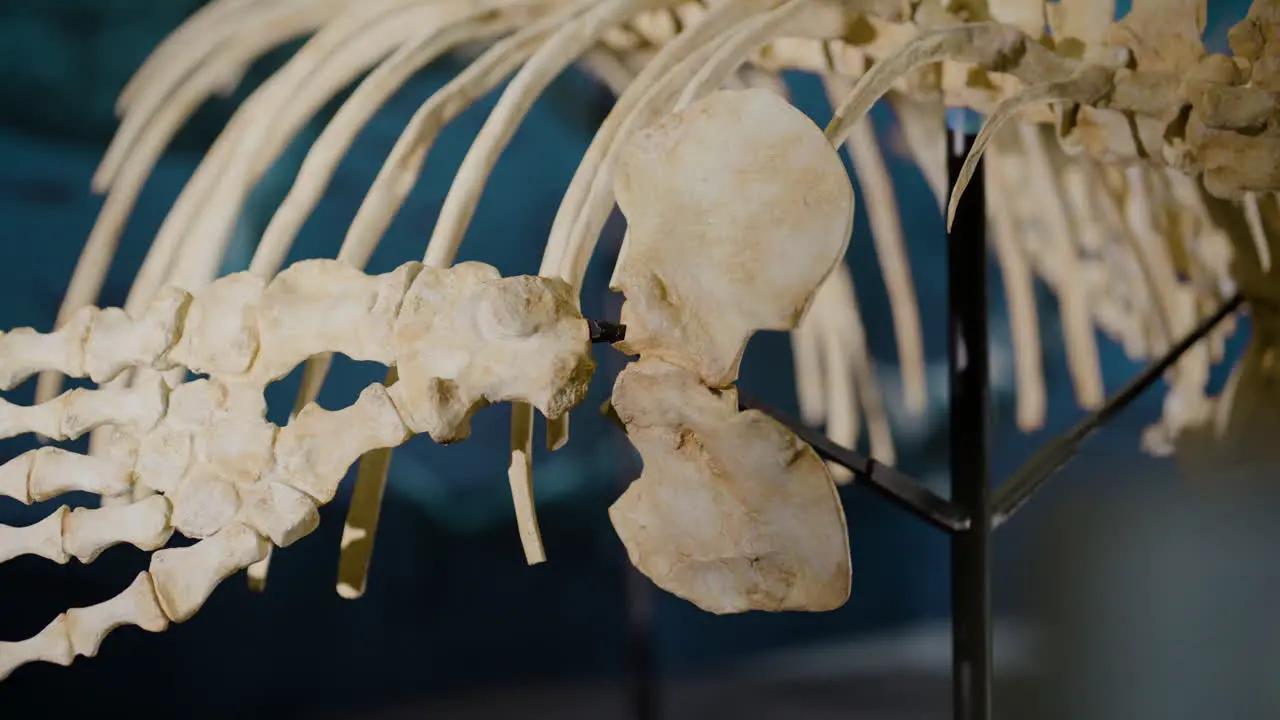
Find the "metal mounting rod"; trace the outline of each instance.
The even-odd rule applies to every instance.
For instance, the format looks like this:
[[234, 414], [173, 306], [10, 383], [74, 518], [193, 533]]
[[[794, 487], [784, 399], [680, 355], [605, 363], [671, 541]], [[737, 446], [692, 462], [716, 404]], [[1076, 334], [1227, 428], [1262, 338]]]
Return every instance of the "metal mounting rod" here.
[[[950, 467], [951, 501], [964, 510], [970, 521], [967, 528], [953, 534], [951, 541], [951, 611], [953, 642], [953, 720], [991, 720], [993, 686], [991, 584], [991, 524], [988, 509], [989, 477], [989, 361], [986, 204], [981, 163], [958, 206], [948, 238], [948, 348]], [[957, 128], [950, 132], [948, 164], [952, 187], [976, 136]]]
[[[1082, 442], [1146, 391], [1190, 349], [1243, 304], [1238, 293], [1086, 419], [1039, 451], [992, 497], [989, 482], [989, 352], [985, 190], [981, 161], [964, 196], [960, 200], [948, 238], [948, 352], [951, 500], [944, 499], [906, 475], [834, 443], [830, 439], [739, 391], [739, 407], [761, 411], [787, 426], [823, 458], [848, 468], [884, 497], [932, 525], [951, 533], [951, 590], [953, 649], [953, 720], [992, 720], [993, 707], [993, 673], [991, 589], [991, 533], [1027, 502], [1044, 483], [1073, 457]], [[631, 607], [635, 716], [647, 720], [656, 714], [648, 642], [649, 619], [646, 607]], [[957, 128], [949, 133], [948, 169], [953, 184], [976, 136]], [[613, 344], [625, 338], [626, 325], [588, 319], [591, 343]]]
[[1242, 298], [1238, 293], [1206, 319], [1099, 408], [1066, 433], [1050, 441], [1018, 469], [1011, 478], [999, 488], [992, 499], [991, 510], [993, 526], [999, 527], [1025, 504], [1043, 484], [1059, 471], [1076, 454], [1082, 442], [1129, 405], [1158, 380], [1189, 350], [1242, 305]]
[[[838, 464], [851, 471], [881, 496], [937, 528], [947, 532], [954, 532], [965, 529], [970, 525], [967, 513], [953, 503], [931, 491], [920, 482], [893, 468], [837, 444], [821, 433], [769, 406], [739, 389], [738, 396], [740, 410], [754, 409], [764, 413], [785, 426], [813, 448], [824, 459]], [[625, 338], [626, 326], [606, 321], [587, 319], [591, 342], [612, 344]]]
[[625, 337], [626, 325], [605, 321], [597, 320], [587, 318], [590, 342], [594, 344], [611, 344], [622, 341]]

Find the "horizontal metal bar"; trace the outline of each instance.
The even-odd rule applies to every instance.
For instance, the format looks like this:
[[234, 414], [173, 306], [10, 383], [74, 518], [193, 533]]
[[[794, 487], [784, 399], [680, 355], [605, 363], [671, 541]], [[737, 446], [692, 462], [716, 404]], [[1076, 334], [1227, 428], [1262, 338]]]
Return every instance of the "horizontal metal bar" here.
[[739, 404], [742, 409], [753, 409], [764, 413], [786, 426], [801, 439], [813, 447], [819, 456], [847, 468], [884, 498], [940, 529], [951, 533], [969, 528], [969, 519], [958, 506], [926, 488], [918, 481], [892, 468], [837, 444], [821, 433], [738, 390]]
[[1163, 356], [1144, 370], [1105, 404], [1066, 433], [1052, 440], [1019, 468], [1009, 480], [996, 490], [991, 502], [993, 527], [998, 527], [1021, 508], [1043, 484], [1061, 469], [1078, 451], [1082, 442], [1129, 405], [1158, 380], [1192, 347], [1241, 306], [1242, 298], [1238, 293], [1173, 347]]

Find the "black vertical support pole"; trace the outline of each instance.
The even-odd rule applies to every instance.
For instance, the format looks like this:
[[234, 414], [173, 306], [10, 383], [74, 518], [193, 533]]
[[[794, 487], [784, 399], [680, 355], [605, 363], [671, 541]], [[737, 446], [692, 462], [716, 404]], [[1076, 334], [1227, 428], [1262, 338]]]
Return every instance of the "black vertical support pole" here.
[[[626, 656], [625, 661], [625, 688], [631, 720], [657, 720], [660, 716], [660, 687], [655, 654], [654, 593], [650, 581], [632, 566], [624, 553], [622, 557], [624, 580]], [[620, 491], [625, 491], [635, 478], [631, 475], [626, 475], [620, 479]], [[629, 447], [624, 447], [618, 455], [622, 458], [628, 457]], [[616, 375], [622, 363], [611, 362]], [[616, 317], [618, 308], [612, 307], [611, 316]], [[622, 443], [627, 443], [625, 435], [618, 433]], [[606, 303], [613, 302], [611, 297]]]
[[[969, 515], [969, 527], [953, 534], [951, 544], [951, 599], [953, 643], [953, 720], [991, 720], [993, 675], [990, 585], [990, 536], [988, 445], [988, 300], [985, 197], [982, 170], [980, 165], [958, 206], [948, 240], [948, 360], [950, 404], [950, 473], [951, 499]], [[948, 165], [952, 186], [975, 138], [959, 123], [954, 123], [948, 137]]]
[[648, 580], [636, 570], [628, 565], [626, 578], [628, 654], [628, 680], [633, 720], [656, 720], [660, 715], [658, 682], [653, 643], [654, 628], [652, 619], [653, 599]]

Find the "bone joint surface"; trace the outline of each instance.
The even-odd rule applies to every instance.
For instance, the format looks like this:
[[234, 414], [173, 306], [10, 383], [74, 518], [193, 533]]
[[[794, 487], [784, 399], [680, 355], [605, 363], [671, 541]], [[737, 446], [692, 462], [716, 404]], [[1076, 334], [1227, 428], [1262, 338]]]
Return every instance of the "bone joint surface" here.
[[[582, 401], [594, 367], [587, 328], [562, 281], [535, 277], [502, 278], [494, 268], [474, 262], [439, 270], [411, 262], [383, 275], [368, 276], [336, 260], [306, 260], [292, 266], [268, 283], [246, 273], [225, 276], [193, 296], [171, 291], [135, 320], [112, 310], [85, 310], [82, 323], [46, 335], [20, 330], [0, 337], [0, 373], [12, 381], [49, 368], [106, 382], [130, 365], [160, 369], [181, 366], [209, 376], [169, 388], [161, 377], [128, 389], [75, 390], [35, 407], [0, 407], [6, 435], [32, 431], [70, 439], [106, 422], [128, 432], [128, 451], [120, 456], [82, 456], [48, 446], [30, 451], [0, 466], [0, 493], [27, 504], [78, 489], [105, 494], [135, 484], [156, 493], [132, 504], [94, 509], [60, 507], [45, 520], [23, 528], [0, 527], [0, 560], [31, 553], [63, 564], [71, 555], [86, 563], [114, 544], [128, 543], [153, 553], [150, 566], [120, 597], [95, 607], [68, 611], [29, 641], [0, 643], [0, 678], [21, 664], [38, 660], [66, 664], [76, 655], [93, 655], [107, 631], [128, 622], [156, 632], [193, 616], [225, 577], [264, 559], [271, 546], [286, 548], [316, 528], [319, 507], [332, 500], [350, 465], [372, 449], [394, 447], [419, 432], [445, 443], [467, 438], [471, 416], [489, 403], [519, 400], [554, 418]], [[401, 379], [390, 387], [370, 384], [351, 406], [332, 412], [309, 404], [282, 428], [266, 422], [262, 389], [311, 355], [332, 351], [397, 367]], [[162, 549], [174, 531], [199, 541], [189, 547]]]
[[635, 135], [625, 148], [615, 188], [619, 204], [629, 223], [631, 246], [615, 276], [626, 298], [621, 315], [629, 333], [617, 348], [641, 358], [621, 371], [614, 385], [612, 404], [643, 459], [644, 472], [610, 509], [610, 517], [634, 564], [659, 586], [711, 612], [830, 610], [843, 604], [851, 591], [847, 522], [833, 480], [813, 449], [776, 421], [757, 411], [739, 411], [733, 386], [748, 338], [757, 331], [794, 329], [824, 279], [843, 256], [853, 226], [854, 196], [841, 161], [816, 125], [776, 93], [755, 89], [717, 92]]

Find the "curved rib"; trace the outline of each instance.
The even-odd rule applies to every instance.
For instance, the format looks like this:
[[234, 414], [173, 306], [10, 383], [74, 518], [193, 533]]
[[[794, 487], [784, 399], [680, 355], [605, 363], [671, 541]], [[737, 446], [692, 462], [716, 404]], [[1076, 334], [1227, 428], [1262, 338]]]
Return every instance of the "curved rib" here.
[[[874, 127], [869, 121], [857, 125], [851, 130], [846, 146], [863, 194], [863, 207], [867, 208], [869, 223], [887, 293], [897, 341], [905, 406], [910, 413], [917, 414], [924, 411], [927, 399], [927, 383], [924, 351], [918, 306], [892, 179], [880, 150]], [[835, 80], [825, 82], [829, 99], [834, 103], [838, 92]]]

